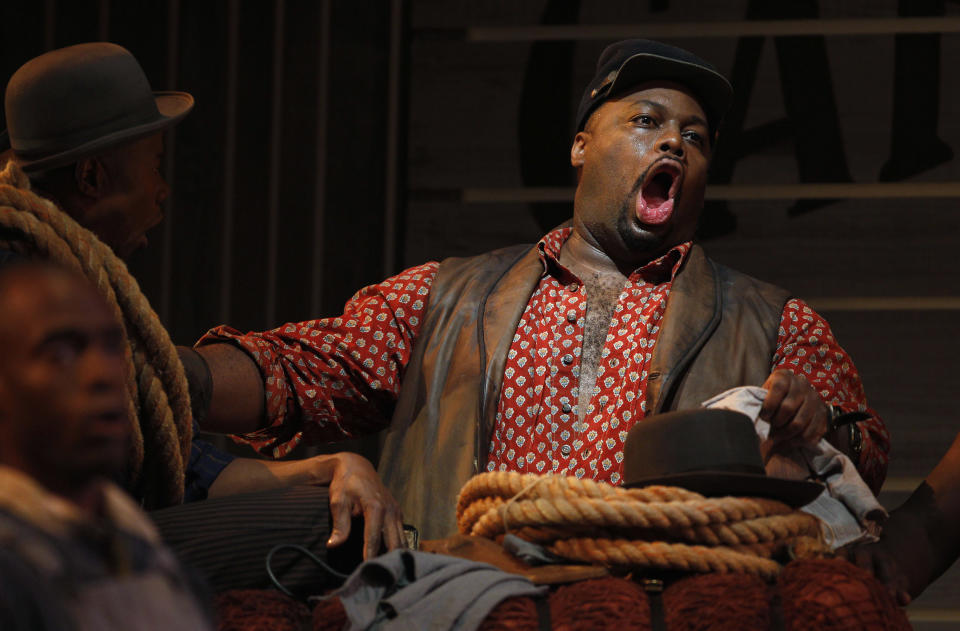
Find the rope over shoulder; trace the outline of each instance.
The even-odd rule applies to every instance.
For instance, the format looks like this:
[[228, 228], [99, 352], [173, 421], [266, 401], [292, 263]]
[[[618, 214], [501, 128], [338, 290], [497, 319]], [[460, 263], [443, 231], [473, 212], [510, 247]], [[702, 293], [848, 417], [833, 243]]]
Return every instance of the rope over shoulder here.
[[771, 557], [788, 545], [808, 557], [825, 554], [826, 548], [821, 542], [819, 520], [775, 500], [741, 497], [708, 498], [683, 488], [658, 486], [628, 490], [605, 483], [568, 477], [493, 471], [473, 477], [461, 490], [457, 505], [457, 524], [461, 533], [499, 540], [507, 531], [545, 546], [554, 553], [569, 559], [613, 566], [670, 569], [701, 572], [748, 572], [771, 580], [781, 567]]
[[192, 438], [192, 417], [186, 377], [172, 341], [126, 266], [109, 247], [52, 203], [31, 192], [28, 178], [14, 162], [9, 162], [0, 173], [0, 244], [29, 256], [41, 257], [80, 272], [103, 294], [124, 330], [127, 342], [126, 350], [128, 403], [133, 432], [133, 444], [130, 457], [128, 487], [149, 489], [142, 496], [146, 507], [153, 508], [177, 504], [183, 501], [184, 473]]

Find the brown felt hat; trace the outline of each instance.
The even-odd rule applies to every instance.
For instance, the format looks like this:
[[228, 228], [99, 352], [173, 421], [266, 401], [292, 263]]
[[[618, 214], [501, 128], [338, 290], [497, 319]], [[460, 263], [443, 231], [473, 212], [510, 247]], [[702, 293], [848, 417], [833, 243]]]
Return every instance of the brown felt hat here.
[[749, 496], [776, 499], [794, 507], [805, 505], [817, 497], [824, 488], [820, 483], [769, 477], [765, 473], [760, 448], [760, 440], [750, 419], [744, 414], [727, 410], [699, 408], [656, 415], [640, 421], [629, 431], [624, 448], [623, 485], [627, 487], [658, 485], [678, 486], [709, 496]]
[[29, 172], [53, 168], [160, 131], [182, 119], [193, 107], [193, 96], [183, 92], [153, 92], [138, 61], [124, 48], [110, 42], [80, 44], [48, 52], [29, 61], [18, 69], [8, 82], [5, 95], [5, 109], [10, 146], [23, 169]]

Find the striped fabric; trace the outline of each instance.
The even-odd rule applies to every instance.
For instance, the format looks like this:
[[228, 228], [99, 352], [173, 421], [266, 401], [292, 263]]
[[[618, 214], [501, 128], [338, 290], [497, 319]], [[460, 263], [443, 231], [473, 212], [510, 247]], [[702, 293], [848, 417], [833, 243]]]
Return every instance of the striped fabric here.
[[[184, 565], [201, 573], [215, 592], [231, 589], [272, 587], [264, 565], [268, 552], [277, 544], [296, 544], [304, 546], [340, 572], [348, 573], [362, 560], [362, 521], [354, 520], [350, 540], [328, 554], [325, 543], [330, 533], [330, 521], [328, 487], [298, 486], [200, 501], [160, 510], [150, 513], [166, 543], [173, 549]], [[295, 592], [307, 594], [319, 593], [335, 583], [321, 568], [299, 553], [285, 550], [274, 555], [272, 566], [274, 573], [283, 585]]]

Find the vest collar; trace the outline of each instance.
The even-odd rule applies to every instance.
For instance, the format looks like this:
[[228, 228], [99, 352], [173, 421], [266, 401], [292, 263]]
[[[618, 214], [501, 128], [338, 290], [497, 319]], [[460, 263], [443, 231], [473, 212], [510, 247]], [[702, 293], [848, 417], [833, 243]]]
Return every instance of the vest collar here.
[[719, 276], [712, 261], [707, 258], [699, 246], [694, 244], [671, 288], [666, 310], [661, 320], [662, 326], [653, 354], [647, 388], [647, 415], [655, 414], [667, 408], [678, 376], [684, 374], [688, 366], [719, 324], [723, 306], [722, 290]]

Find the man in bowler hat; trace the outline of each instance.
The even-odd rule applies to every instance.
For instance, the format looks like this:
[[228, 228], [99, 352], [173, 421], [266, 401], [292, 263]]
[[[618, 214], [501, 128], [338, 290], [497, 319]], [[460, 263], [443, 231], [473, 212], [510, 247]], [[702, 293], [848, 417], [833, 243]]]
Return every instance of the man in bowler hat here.
[[[213, 330], [198, 343], [198, 352], [208, 361], [213, 387], [208, 423], [241, 434], [264, 453], [283, 454], [302, 438], [319, 442], [387, 428], [379, 472], [400, 503], [405, 517], [429, 539], [451, 533], [457, 490], [475, 472], [500, 470], [584, 476], [617, 484], [622, 480], [623, 441], [629, 428], [651, 414], [693, 407], [729, 387], [761, 384], [769, 391], [761, 412], [778, 444], [814, 443], [824, 437], [851, 456], [874, 491], [885, 477], [888, 438], [882, 422], [868, 409], [859, 375], [823, 319], [798, 297], [711, 261], [694, 239], [718, 129], [733, 94], [730, 84], [713, 66], [685, 50], [646, 40], [625, 40], [606, 47], [580, 103], [569, 159], [578, 176], [572, 222], [548, 233], [538, 244], [517, 246], [474, 257], [423, 264], [357, 293], [340, 316], [284, 325], [272, 331], [244, 334], [225, 326]], [[867, 420], [836, 427], [830, 419], [849, 411], [867, 411]]]
[[[11, 157], [29, 177], [34, 191], [54, 201], [58, 207], [92, 232], [123, 259], [147, 243], [147, 232], [163, 220], [163, 204], [170, 190], [161, 173], [164, 131], [188, 115], [194, 104], [192, 96], [184, 92], [153, 92], [137, 60], [125, 48], [109, 43], [87, 43], [52, 51], [26, 62], [11, 78], [4, 95]], [[318, 515], [304, 508], [300, 526], [315, 535], [323, 529], [332, 546], [345, 542], [349, 534], [353, 514], [366, 514], [369, 530], [385, 530], [383, 536], [368, 534], [370, 549], [378, 548], [381, 538], [394, 548], [402, 536], [397, 506], [381, 484], [369, 462], [357, 454], [343, 453], [283, 462], [234, 457], [203, 441], [194, 440], [186, 473], [185, 494], [187, 502], [256, 491], [269, 493], [293, 485], [324, 485], [322, 492], [309, 501], [326, 503], [328, 491], [336, 529], [328, 531], [326, 505]], [[196, 511], [172, 508], [176, 520], [192, 521]], [[194, 410], [203, 408], [199, 398], [203, 391], [191, 390]], [[186, 363], [202, 361], [189, 349], [182, 349]], [[17, 257], [13, 253], [3, 252], [0, 261]], [[315, 515], [317, 524], [308, 523], [307, 514]]]

